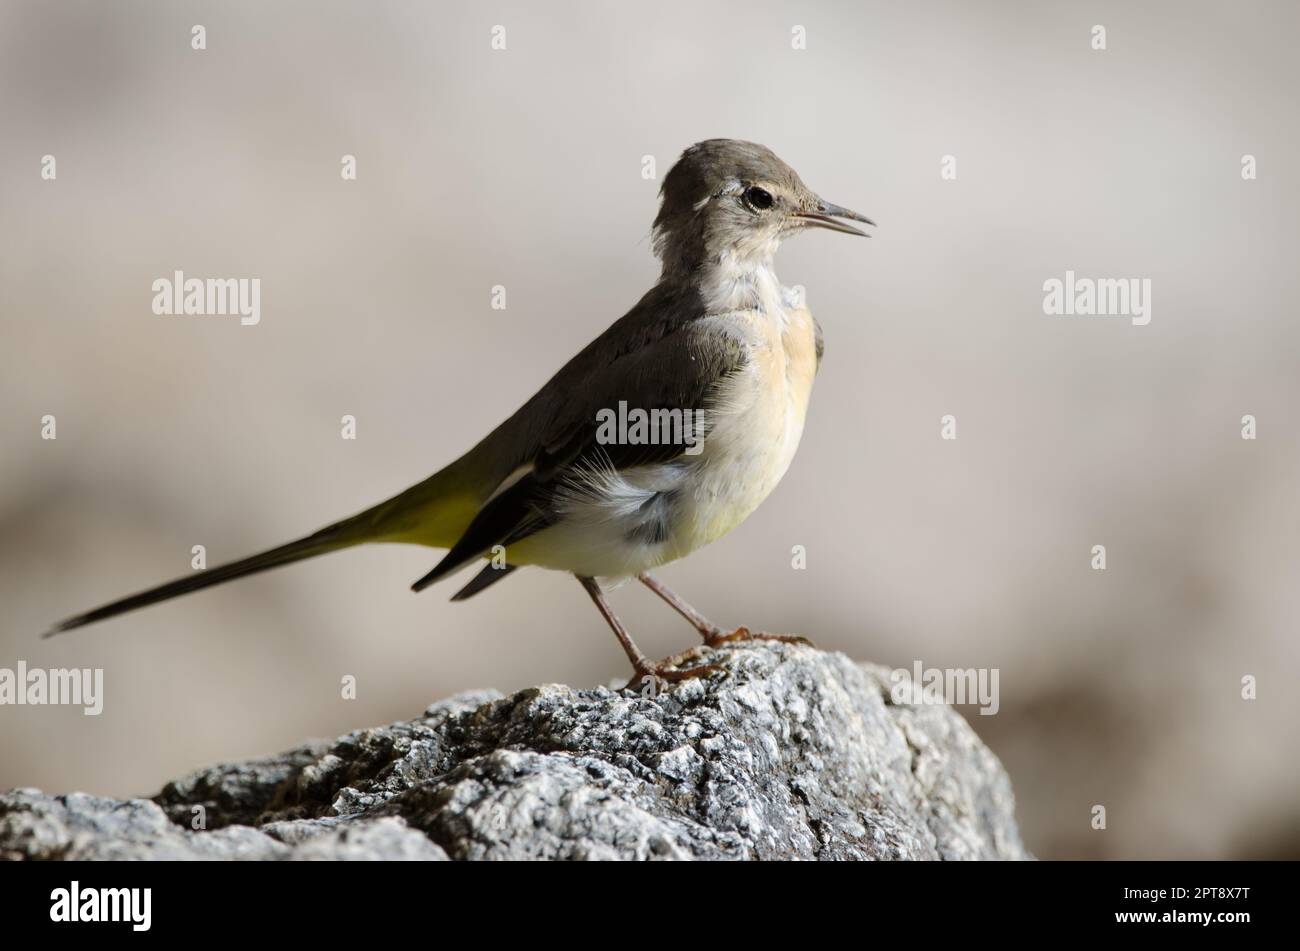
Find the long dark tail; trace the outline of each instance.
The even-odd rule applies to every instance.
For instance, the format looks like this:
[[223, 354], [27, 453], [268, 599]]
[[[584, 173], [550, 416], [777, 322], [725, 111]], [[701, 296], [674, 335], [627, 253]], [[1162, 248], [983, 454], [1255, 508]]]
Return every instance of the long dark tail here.
[[367, 542], [388, 541], [451, 548], [482, 502], [478, 463], [471, 453], [403, 492], [361, 513], [334, 523], [310, 535], [243, 559], [193, 574], [141, 592], [59, 622], [42, 636], [48, 637], [188, 593], [298, 561]]
[[190, 575], [121, 599], [92, 610], [61, 621], [42, 636], [46, 638], [139, 608], [195, 591], [356, 544], [366, 539], [355, 531], [354, 520], [350, 519], [329, 526], [311, 535], [240, 560]]

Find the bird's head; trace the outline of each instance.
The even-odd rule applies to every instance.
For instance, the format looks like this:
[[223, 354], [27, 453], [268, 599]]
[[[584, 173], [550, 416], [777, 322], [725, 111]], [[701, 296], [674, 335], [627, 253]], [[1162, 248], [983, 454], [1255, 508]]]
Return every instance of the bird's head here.
[[804, 185], [796, 172], [765, 146], [740, 140], [712, 139], [690, 146], [665, 176], [660, 192], [661, 206], [654, 223], [655, 251], [663, 262], [665, 272], [687, 270], [728, 257], [739, 264], [768, 262], [783, 239], [813, 226], [866, 237], [866, 233], [837, 219], [846, 219], [875, 224], [862, 215], [825, 201]]

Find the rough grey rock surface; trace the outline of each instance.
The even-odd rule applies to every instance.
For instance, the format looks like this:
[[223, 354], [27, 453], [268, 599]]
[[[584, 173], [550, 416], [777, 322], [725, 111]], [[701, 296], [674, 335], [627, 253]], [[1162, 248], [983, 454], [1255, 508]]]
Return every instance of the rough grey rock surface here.
[[[201, 770], [167, 785], [153, 800], [118, 801], [77, 793], [57, 797], [26, 788], [0, 794], [0, 859], [1028, 859], [1015, 824], [1011, 786], [999, 762], [957, 713], [941, 705], [899, 705], [891, 702], [889, 671], [801, 645], [756, 641], [699, 653], [699, 660], [723, 667], [708, 677], [667, 685], [654, 697], [632, 690], [540, 686], [504, 698], [494, 692], [469, 693], [432, 705], [416, 720], [351, 733], [335, 741], [308, 744], [276, 757]], [[200, 814], [206, 828], [191, 828]]]

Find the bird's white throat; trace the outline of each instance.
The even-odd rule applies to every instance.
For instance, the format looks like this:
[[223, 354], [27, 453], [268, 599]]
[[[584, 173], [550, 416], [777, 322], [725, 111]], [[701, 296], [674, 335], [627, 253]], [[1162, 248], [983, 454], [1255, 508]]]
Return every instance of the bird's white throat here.
[[706, 267], [701, 274], [699, 287], [705, 303], [707, 313], [716, 314], [755, 310], [775, 317], [785, 313], [785, 294], [773, 268], [771, 255], [739, 255], [733, 251], [722, 253], [716, 263]]

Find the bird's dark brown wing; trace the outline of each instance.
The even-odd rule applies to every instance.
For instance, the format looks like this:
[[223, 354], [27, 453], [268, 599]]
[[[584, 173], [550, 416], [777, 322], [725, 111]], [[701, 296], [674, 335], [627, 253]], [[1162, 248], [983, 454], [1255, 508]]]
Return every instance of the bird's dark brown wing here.
[[744, 365], [748, 353], [743, 343], [702, 318], [702, 307], [693, 313], [675, 309], [671, 298], [657, 300], [653, 311], [639, 315], [636, 309], [581, 353], [489, 439], [511, 437], [527, 446], [526, 457], [514, 460], [512, 473], [527, 465], [527, 472], [488, 501], [439, 564], [412, 586], [420, 591], [499, 545], [508, 546], [554, 523], [554, 500], [570, 475], [595, 469], [622, 470], [641, 465], [669, 462], [685, 454], [686, 441], [632, 444], [599, 440], [599, 412], [618, 412], [621, 403], [631, 410], [703, 410], [705, 423], [718, 385]]

